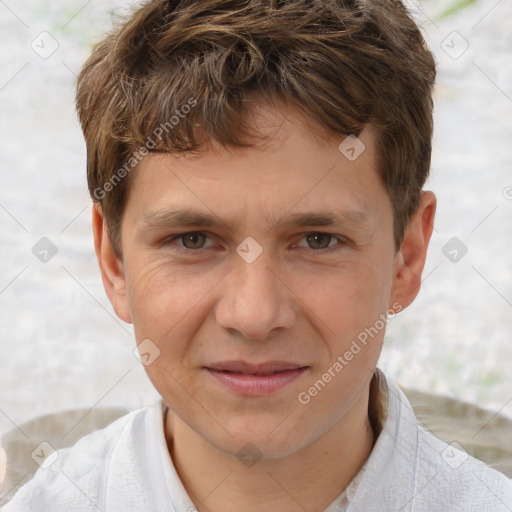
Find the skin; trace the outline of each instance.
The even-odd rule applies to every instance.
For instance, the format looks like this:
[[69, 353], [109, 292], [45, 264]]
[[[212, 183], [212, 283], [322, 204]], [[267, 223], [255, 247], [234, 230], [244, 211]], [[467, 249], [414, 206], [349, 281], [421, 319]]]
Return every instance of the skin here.
[[[227, 512], [243, 510], [322, 511], [345, 489], [370, 454], [374, 438], [368, 416], [369, 384], [382, 347], [384, 328], [306, 405], [296, 399], [324, 374], [365, 328], [370, 328], [388, 309], [405, 309], [417, 295], [434, 219], [436, 199], [432, 192], [423, 192], [417, 213], [409, 223], [400, 252], [394, 246], [392, 205], [376, 171], [375, 131], [368, 125], [359, 136], [367, 149], [352, 163], [337, 148], [344, 138], [321, 137], [313, 122], [294, 112], [260, 105], [255, 109], [254, 125], [258, 132], [273, 134], [268, 143], [252, 149], [229, 150], [212, 142], [206, 152], [196, 156], [148, 155], [135, 172], [122, 221], [121, 234], [122, 261], [113, 250], [99, 205], [92, 214], [96, 250], [106, 292], [119, 318], [133, 323], [138, 343], [149, 338], [161, 353], [145, 370], [170, 410], [164, 423], [169, 452], [186, 489], [199, 511]], [[268, 396], [243, 396], [225, 388], [204, 369], [208, 364], [233, 359], [258, 363], [271, 360], [295, 361], [309, 368], [287, 386]], [[157, 213], [170, 208], [190, 208], [216, 217], [218, 224], [208, 227], [193, 225], [173, 226]], [[329, 211], [364, 212], [333, 225], [286, 226], [286, 222], [296, 213]], [[254, 262], [248, 264], [235, 250], [247, 236], [253, 237], [264, 250]], [[262, 456], [251, 468], [243, 464], [236, 454], [249, 442]], [[192, 239], [172, 238], [196, 230], [208, 236]], [[332, 234], [315, 240], [307, 236], [312, 233]]]

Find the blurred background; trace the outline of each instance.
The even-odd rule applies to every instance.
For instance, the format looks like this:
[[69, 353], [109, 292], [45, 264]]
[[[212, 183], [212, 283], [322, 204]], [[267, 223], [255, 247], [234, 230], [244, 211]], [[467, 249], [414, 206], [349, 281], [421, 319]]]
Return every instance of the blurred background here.
[[[37, 415], [71, 408], [119, 405], [133, 409], [153, 402], [157, 395], [132, 351], [136, 346], [131, 327], [117, 319], [104, 293], [93, 249], [90, 202], [85, 178], [85, 146], [74, 109], [75, 77], [94, 45], [112, 25], [114, 19], [138, 2], [115, 1], [55, 0], [6, 0], [0, 1], [0, 155], [1, 171], [0, 208], [0, 434]], [[455, 397], [512, 416], [512, 65], [511, 0], [449, 1], [408, 2], [438, 62], [438, 81], [435, 96], [435, 130], [432, 174], [427, 186], [438, 195], [438, 212], [421, 292], [413, 305], [390, 321], [380, 367], [404, 386]]]

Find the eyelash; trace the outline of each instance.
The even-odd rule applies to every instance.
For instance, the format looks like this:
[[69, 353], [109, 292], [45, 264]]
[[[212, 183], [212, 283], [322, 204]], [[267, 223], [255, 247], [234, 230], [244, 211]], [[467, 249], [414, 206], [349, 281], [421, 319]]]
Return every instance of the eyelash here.
[[[317, 253], [329, 253], [340, 249], [349, 242], [345, 237], [339, 236], [331, 233], [316, 231], [305, 233], [300, 240], [301, 240], [309, 235], [327, 235], [334, 239], [338, 239], [338, 244], [321, 249], [305, 248]], [[185, 232], [171, 237], [164, 241], [163, 246], [168, 246], [187, 235], [200, 234], [204, 235], [209, 238], [210, 238], [207, 233], [200, 231], [193, 231], [191, 232]], [[174, 248], [179, 252], [187, 253], [198, 252], [209, 247], [203, 247], [196, 249], [187, 248], [182, 245], [178, 245]], [[303, 250], [305, 247], [301, 247]]]

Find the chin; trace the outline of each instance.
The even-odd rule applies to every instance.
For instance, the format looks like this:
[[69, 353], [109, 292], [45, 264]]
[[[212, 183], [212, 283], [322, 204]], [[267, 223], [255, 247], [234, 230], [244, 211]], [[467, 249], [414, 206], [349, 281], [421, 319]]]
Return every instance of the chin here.
[[267, 417], [259, 421], [253, 417], [245, 420], [237, 418], [236, 423], [231, 422], [229, 430], [231, 436], [226, 435], [217, 443], [212, 443], [224, 452], [239, 458], [246, 456], [250, 458], [277, 459], [286, 457], [295, 453], [312, 443], [306, 439], [306, 432], [298, 427], [290, 427], [283, 424], [283, 417], [270, 421]]

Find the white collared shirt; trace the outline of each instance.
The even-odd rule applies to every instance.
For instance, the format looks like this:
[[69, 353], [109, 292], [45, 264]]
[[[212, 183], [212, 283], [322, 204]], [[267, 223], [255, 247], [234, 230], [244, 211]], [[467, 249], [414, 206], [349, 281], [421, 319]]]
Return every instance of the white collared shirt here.
[[[59, 450], [57, 459], [46, 469], [40, 468], [31, 481], [21, 488], [10, 502], [3, 508], [4, 512], [140, 512], [196, 512], [194, 505], [183, 486], [169, 454], [164, 432], [165, 406], [161, 400], [156, 405], [135, 411], [117, 420], [105, 428], [92, 433], [79, 440], [73, 447]], [[385, 402], [387, 414], [382, 430], [367, 461], [348, 487], [324, 512], [512, 512], [512, 481], [500, 473], [431, 435], [418, 425], [411, 406], [398, 386], [377, 372], [381, 396]]]

